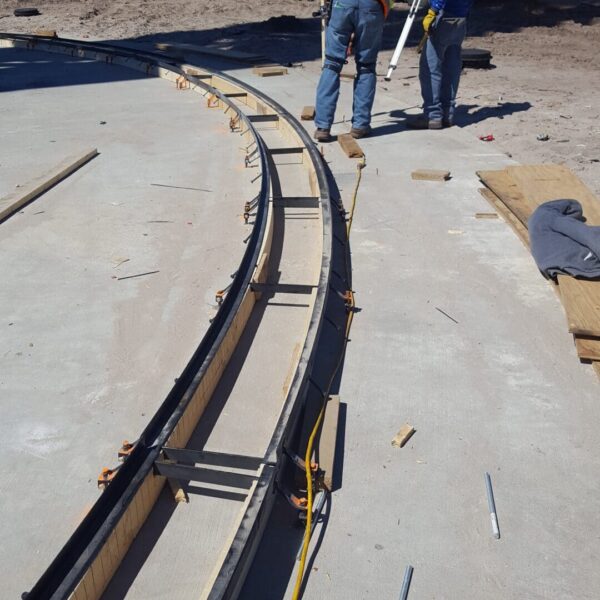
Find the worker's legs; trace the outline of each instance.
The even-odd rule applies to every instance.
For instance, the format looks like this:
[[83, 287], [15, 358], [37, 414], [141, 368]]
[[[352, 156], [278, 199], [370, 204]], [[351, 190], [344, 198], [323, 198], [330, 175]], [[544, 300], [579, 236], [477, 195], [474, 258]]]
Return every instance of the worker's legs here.
[[325, 60], [317, 90], [315, 120], [316, 128], [329, 130], [333, 122], [340, 89], [339, 75], [345, 62], [347, 50], [351, 35], [354, 30], [355, 13], [358, 8], [359, 0], [333, 0], [333, 5], [331, 17], [326, 34], [326, 43]]
[[442, 80], [440, 97], [444, 119], [449, 123], [453, 123], [456, 102], [456, 98], [462, 69], [462, 59], [461, 55], [462, 45], [466, 32], [466, 19], [447, 19], [446, 26], [450, 29], [447, 35], [448, 45], [443, 62], [442, 73]]
[[354, 83], [353, 117], [352, 122], [354, 129], [366, 129], [370, 126], [372, 109], [375, 97], [376, 83], [376, 72], [377, 58], [381, 45], [384, 21], [384, 14], [380, 3], [376, 0], [360, 0], [357, 18], [354, 48], [357, 74]]
[[423, 104], [423, 112], [426, 118], [430, 121], [441, 121], [443, 117], [441, 95], [443, 64], [446, 47], [443, 29], [440, 34], [439, 25], [434, 32], [431, 32], [421, 55], [420, 62], [419, 74]]

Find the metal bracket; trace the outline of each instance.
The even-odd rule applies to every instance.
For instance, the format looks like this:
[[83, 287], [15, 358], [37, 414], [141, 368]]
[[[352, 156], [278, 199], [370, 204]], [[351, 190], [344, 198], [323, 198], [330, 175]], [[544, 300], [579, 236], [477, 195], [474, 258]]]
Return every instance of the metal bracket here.
[[[306, 462], [296, 454], [288, 449], [284, 447], [283, 449], [285, 454], [290, 458], [295, 465], [303, 471], [306, 472]], [[318, 472], [318, 463], [314, 462], [311, 462], [310, 467], [312, 473], [314, 474]]]

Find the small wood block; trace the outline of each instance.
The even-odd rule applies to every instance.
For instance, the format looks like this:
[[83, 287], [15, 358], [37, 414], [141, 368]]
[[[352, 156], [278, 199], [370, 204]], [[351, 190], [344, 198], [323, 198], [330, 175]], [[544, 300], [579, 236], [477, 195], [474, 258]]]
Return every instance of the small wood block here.
[[354, 138], [349, 134], [343, 134], [338, 136], [338, 141], [343, 150], [349, 158], [360, 158], [364, 157], [364, 152]]
[[440, 181], [445, 181], [449, 179], [451, 174], [450, 171], [436, 170], [420, 169], [412, 172], [411, 176], [413, 180]]
[[253, 68], [253, 73], [261, 77], [279, 76], [288, 74], [287, 68], [274, 66], [258, 67], [258, 66]]
[[598, 377], [600, 378], [600, 362], [593, 362], [593, 367]]
[[313, 106], [305, 106], [302, 111], [301, 116], [301, 120], [311, 121], [314, 120], [315, 114], [315, 107]]
[[340, 74], [340, 78], [345, 79], [349, 79], [353, 80], [356, 78], [356, 74], [351, 72], [343, 72], [341, 73]]
[[497, 213], [476, 213], [475, 216], [476, 219], [498, 219], [499, 217]]
[[338, 395], [332, 395], [328, 400], [326, 408], [318, 446], [318, 458], [319, 466], [323, 474], [323, 484], [329, 492], [333, 492], [333, 480], [338, 427], [340, 399]]
[[34, 33], [32, 34], [40, 37], [57, 38], [58, 36], [56, 31], [54, 30], [39, 29], [32, 32]]
[[416, 430], [410, 425], [407, 424], [402, 426], [392, 441], [392, 446], [402, 448], [412, 436]]

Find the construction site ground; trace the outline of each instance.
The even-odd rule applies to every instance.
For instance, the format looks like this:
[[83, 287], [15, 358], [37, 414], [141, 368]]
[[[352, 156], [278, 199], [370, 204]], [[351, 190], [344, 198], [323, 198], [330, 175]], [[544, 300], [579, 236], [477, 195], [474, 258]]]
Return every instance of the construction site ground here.
[[[491, 49], [495, 70], [466, 72], [461, 87], [459, 126], [445, 131], [407, 131], [404, 118], [419, 111], [416, 49], [410, 47], [391, 83], [380, 82], [374, 113], [374, 136], [361, 142], [366, 158], [351, 237], [353, 281], [358, 306], [341, 380], [341, 411], [336, 488], [314, 535], [305, 598], [397, 598], [406, 564], [415, 566], [410, 598], [527, 600], [597, 599], [600, 582], [597, 560], [600, 526], [595, 518], [600, 463], [598, 381], [591, 368], [580, 364], [558, 299], [519, 240], [502, 219], [476, 219], [475, 214], [494, 212], [481, 196], [475, 171], [528, 162], [566, 162], [596, 194], [600, 193], [600, 153], [597, 94], [600, 84], [596, 60], [600, 36], [600, 7], [594, 2], [515, 3], [513, 9], [483, 2], [475, 9], [468, 46]], [[13, 3], [0, 1], [0, 30], [25, 31], [51, 27], [66, 37], [123, 40], [148, 48], [154, 40], [206, 43], [269, 54], [277, 61], [297, 64], [283, 77], [259, 78], [235, 63], [203, 60], [204, 64], [224, 69], [268, 94], [296, 115], [313, 100], [320, 69], [318, 27], [309, 16], [316, 2], [290, 1], [254, 3], [212, 2], [45, 2], [38, 5], [43, 15], [28, 20], [11, 17]], [[276, 507], [241, 597], [272, 600], [291, 597], [303, 531], [283, 500]], [[14, 274], [3, 300], [19, 292], [25, 310], [52, 315], [78, 290], [65, 285], [55, 296], [56, 310], [35, 301], [36, 289], [23, 293], [22, 282], [41, 277], [55, 283], [65, 269], [50, 270], [29, 254], [26, 279], [17, 270], [27, 246], [7, 246]], [[129, 116], [133, 100], [160, 102], [159, 82], [133, 79], [102, 84], [102, 98], [116, 113], [88, 125], [85, 142], [99, 123]], [[22, 436], [14, 425], [17, 413], [5, 425], [6, 457], [17, 448], [34, 459], [61, 443], [56, 432], [37, 427], [33, 416]], [[357, 176], [356, 164], [334, 142], [322, 150], [348, 209]], [[33, 159], [15, 129], [0, 164], [12, 179], [2, 180], [1, 195], [17, 184], [21, 161], [51, 162], [52, 153]], [[68, 117], [81, 101], [93, 101], [92, 86], [63, 86], [41, 91], [32, 78], [28, 93], [47, 103], [51, 92]], [[3, 359], [2, 372], [26, 380], [28, 371], [16, 363], [39, 350], [34, 331], [43, 330], [43, 319], [26, 339], [16, 335]], [[150, 145], [158, 137], [176, 147], [196, 113], [186, 113], [185, 98], [174, 130], [157, 120], [136, 143]], [[91, 483], [80, 476], [96, 470], [97, 461], [84, 461], [76, 447], [63, 445], [66, 464], [65, 494], [74, 487]], [[406, 10], [400, 3], [388, 25], [379, 70], [384, 72]], [[486, 470], [492, 475], [502, 537], [492, 537], [484, 480]], [[352, 81], [345, 80], [333, 133], [349, 131]], [[3, 77], [0, 89], [14, 104], [1, 103], [0, 117], [15, 122], [19, 113], [14, 81]], [[156, 356], [147, 389], [167, 388], [179, 365], [175, 357], [166, 376]], [[0, 226], [21, 237], [24, 218], [40, 218], [28, 240], [41, 235], [49, 214], [25, 214]], [[27, 502], [2, 511], [3, 529], [35, 508], [41, 497], [27, 496]], [[448, 169], [453, 177], [447, 182], [412, 181], [411, 171], [425, 168]], [[216, 131], [204, 128], [187, 142], [203, 159]], [[40, 538], [19, 541], [1, 559], [7, 565], [33, 546], [50, 543]], [[390, 445], [395, 433], [408, 421], [417, 431], [402, 450]], [[134, 403], [120, 436], [145, 424], [142, 406]], [[126, 186], [136, 163], [134, 155], [124, 155], [122, 165], [113, 165]], [[78, 520], [73, 508], [72, 520], [50, 534], [57, 549]], [[189, 164], [189, 187], [205, 188], [207, 182], [194, 180], [194, 164]], [[227, 175], [231, 170], [197, 165], [198, 172]], [[107, 278], [116, 264], [122, 253], [106, 255]], [[40, 394], [33, 379], [27, 389], [12, 386], [22, 395]], [[21, 479], [8, 479], [3, 490], [27, 487]], [[284, 12], [297, 17], [252, 25]], [[142, 327], [164, 353], [164, 347], [150, 327]], [[126, 104], [109, 99], [125, 87]], [[42, 124], [27, 121], [31, 131], [47, 133]], [[490, 132], [498, 141], [486, 143], [477, 138]], [[90, 406], [108, 399], [85, 396]], [[78, 333], [63, 330], [64, 344]], [[11, 594], [26, 589], [12, 581]], [[548, 133], [548, 142], [536, 141], [539, 133]], [[69, 499], [42, 500], [60, 506]], [[161, 212], [149, 220], [171, 219]], [[34, 203], [26, 211], [46, 210]], [[43, 381], [44, 390], [60, 383]], [[97, 296], [90, 288], [86, 304]], [[16, 320], [3, 324], [9, 333]], [[107, 389], [100, 379], [93, 389]]]

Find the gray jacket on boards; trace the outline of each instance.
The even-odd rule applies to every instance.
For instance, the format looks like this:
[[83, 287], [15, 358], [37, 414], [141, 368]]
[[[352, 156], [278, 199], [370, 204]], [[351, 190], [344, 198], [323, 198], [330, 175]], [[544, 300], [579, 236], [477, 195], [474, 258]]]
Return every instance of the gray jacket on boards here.
[[531, 250], [533, 256], [541, 272], [548, 278], [554, 278], [559, 274], [568, 274], [579, 278], [588, 279], [600, 278], [600, 227], [586, 225], [581, 204], [574, 200], [562, 199], [544, 203], [535, 210], [528, 222]]

